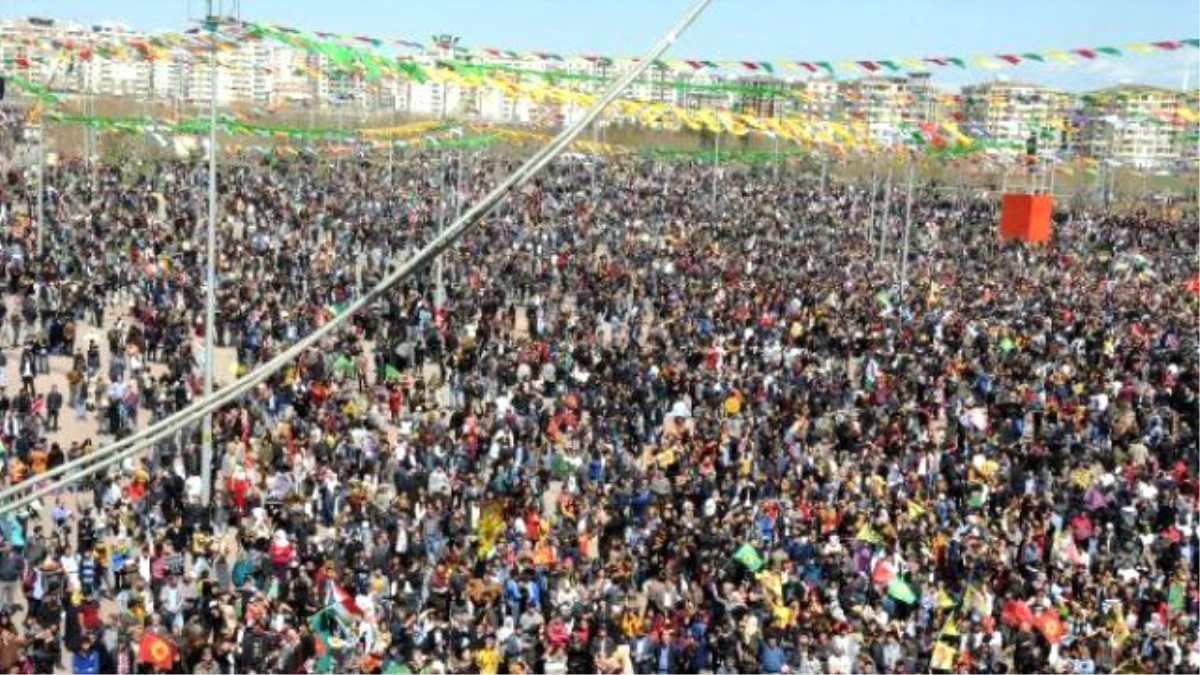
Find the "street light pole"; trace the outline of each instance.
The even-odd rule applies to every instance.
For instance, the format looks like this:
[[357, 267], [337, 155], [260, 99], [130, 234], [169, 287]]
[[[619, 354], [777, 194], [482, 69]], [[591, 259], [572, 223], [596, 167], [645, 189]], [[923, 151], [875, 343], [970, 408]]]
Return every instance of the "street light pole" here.
[[890, 215], [890, 205], [892, 193], [892, 183], [894, 167], [894, 158], [888, 157], [889, 164], [884, 196], [882, 220], [880, 226], [879, 247], [877, 257], [881, 263], [885, 255], [888, 223]]
[[780, 139], [777, 133], [773, 135], [775, 155], [774, 174], [775, 178], [778, 179], [779, 175], [779, 165], [781, 160]]
[[719, 128], [714, 139], [714, 161], [713, 165], [712, 198], [714, 225], [718, 218], [718, 190], [720, 150], [719, 145], [721, 132]]
[[909, 162], [907, 180], [907, 191], [905, 213], [905, 225], [903, 235], [903, 239], [900, 270], [900, 303], [904, 302], [907, 283], [909, 248], [910, 235], [912, 216], [913, 191], [915, 167], [915, 160], [910, 158]]
[[44, 195], [45, 189], [44, 176], [46, 168], [45, 155], [45, 127], [41, 110], [38, 116], [38, 138], [36, 214], [36, 252], [40, 262], [43, 251], [44, 209]]
[[[204, 391], [206, 399], [212, 395], [214, 388], [214, 360], [216, 281], [215, 263], [216, 251], [217, 171], [217, 147], [216, 136], [217, 114], [217, 89], [218, 83], [215, 35], [217, 18], [213, 11], [213, 0], [208, 0], [208, 20], [210, 36], [210, 117], [208, 183], [208, 213], [206, 255], [206, 294], [204, 347], [205, 351]], [[212, 490], [213, 438], [213, 426], [212, 413], [204, 416], [201, 461], [202, 499], [205, 506], [211, 504]]]
[[868, 225], [868, 244], [873, 244], [875, 236], [874, 232], [875, 230], [877, 205], [878, 183], [878, 173], [877, 160], [873, 156], [872, 163], [870, 206], [870, 215]]

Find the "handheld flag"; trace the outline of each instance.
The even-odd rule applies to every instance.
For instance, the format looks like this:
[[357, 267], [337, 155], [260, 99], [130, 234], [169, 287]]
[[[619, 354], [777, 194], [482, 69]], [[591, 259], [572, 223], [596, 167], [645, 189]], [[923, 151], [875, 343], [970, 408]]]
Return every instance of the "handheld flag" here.
[[178, 648], [171, 641], [147, 632], [142, 638], [139, 644], [138, 655], [138, 662], [149, 664], [161, 671], [170, 671], [173, 667], [178, 654]]
[[335, 582], [331, 582], [331, 601], [328, 609], [331, 609], [341, 617], [347, 619], [361, 617], [364, 613], [357, 605], [353, 596]]
[[742, 545], [733, 556], [735, 560], [741, 563], [745, 566], [752, 572], [757, 572], [764, 564], [762, 559], [754, 547], [747, 543]]

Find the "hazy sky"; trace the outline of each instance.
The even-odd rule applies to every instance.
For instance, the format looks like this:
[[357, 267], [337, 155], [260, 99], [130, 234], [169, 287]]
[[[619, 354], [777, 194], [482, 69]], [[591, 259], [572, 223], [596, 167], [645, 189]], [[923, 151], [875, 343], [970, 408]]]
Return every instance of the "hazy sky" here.
[[[966, 56], [1048, 49], [1122, 45], [1126, 43], [1189, 38], [1200, 36], [1200, 4], [1195, 0], [1002, 0], [716, 0], [671, 53], [672, 58], [759, 60], [861, 60], [951, 55]], [[273, 22], [302, 29], [423, 40], [438, 32], [459, 35], [464, 45], [611, 55], [633, 55], [643, 52], [689, 4], [689, 0], [352, 0], [348, 2], [305, 0], [241, 0], [237, 9], [242, 19]], [[1179, 88], [1188, 72], [1189, 88], [1197, 87], [1200, 50], [1188, 48], [1171, 54], [1147, 56], [1133, 54], [1076, 65], [1021, 66], [1000, 71], [1010, 78], [1036, 81], [1073, 90], [1095, 89], [1128, 80]], [[181, 29], [205, 13], [205, 0], [2, 0], [0, 17], [40, 16], [84, 22], [117, 21], [138, 29]], [[935, 81], [944, 86], [954, 86], [996, 77], [987, 70], [935, 69]]]

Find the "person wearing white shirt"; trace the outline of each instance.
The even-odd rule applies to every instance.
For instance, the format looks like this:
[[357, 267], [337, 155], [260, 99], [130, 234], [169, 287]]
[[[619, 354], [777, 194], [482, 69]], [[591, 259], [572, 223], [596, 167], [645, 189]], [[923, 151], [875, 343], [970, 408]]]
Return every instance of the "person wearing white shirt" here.
[[184, 592], [180, 586], [178, 577], [171, 576], [167, 584], [163, 586], [159, 594], [159, 599], [164, 623], [174, 632], [181, 631], [183, 626], [183, 617], [182, 613], [184, 602]]
[[79, 570], [80, 572], [80, 559], [78, 554], [73, 553], [69, 546], [59, 560], [63, 572], [71, 588], [78, 588], [80, 585]]
[[844, 652], [840, 646], [834, 646], [834, 653], [829, 656], [827, 664], [827, 672], [830, 675], [849, 675], [852, 671], [852, 663], [850, 659]]

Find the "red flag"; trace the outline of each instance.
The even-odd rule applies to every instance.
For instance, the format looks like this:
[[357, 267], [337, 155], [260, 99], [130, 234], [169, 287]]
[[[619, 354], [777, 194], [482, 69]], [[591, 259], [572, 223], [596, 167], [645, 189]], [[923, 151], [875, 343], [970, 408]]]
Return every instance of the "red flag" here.
[[1050, 610], [1037, 616], [1034, 620], [1034, 625], [1050, 644], [1056, 644], [1062, 640], [1066, 633], [1066, 628], [1057, 612]]
[[1011, 64], [1016, 65], [1020, 63], [1020, 58], [1015, 55], [1007, 54], [1005, 55], [1000, 55], [996, 57]]
[[857, 64], [869, 72], [875, 72], [880, 68], [876, 63], [869, 61], [861, 61]]
[[1012, 627], [1018, 627], [1025, 623], [1033, 624], [1034, 618], [1031, 611], [1023, 601], [1012, 600], [1005, 603], [1002, 608], [1001, 621], [1003, 624]]
[[1096, 58], [1096, 52], [1090, 49], [1081, 48], [1073, 51], [1081, 56], [1088, 59], [1092, 59]]
[[895, 574], [888, 564], [881, 560], [875, 566], [872, 573], [872, 581], [879, 585], [887, 585], [895, 578]]
[[339, 614], [345, 618], [352, 618], [362, 616], [363, 612], [357, 605], [353, 596], [347, 592], [334, 581], [331, 590], [332, 598], [331, 607]]
[[162, 671], [172, 670], [179, 651], [173, 642], [153, 634], [147, 633], [141, 639], [138, 651], [138, 663], [147, 663]]

